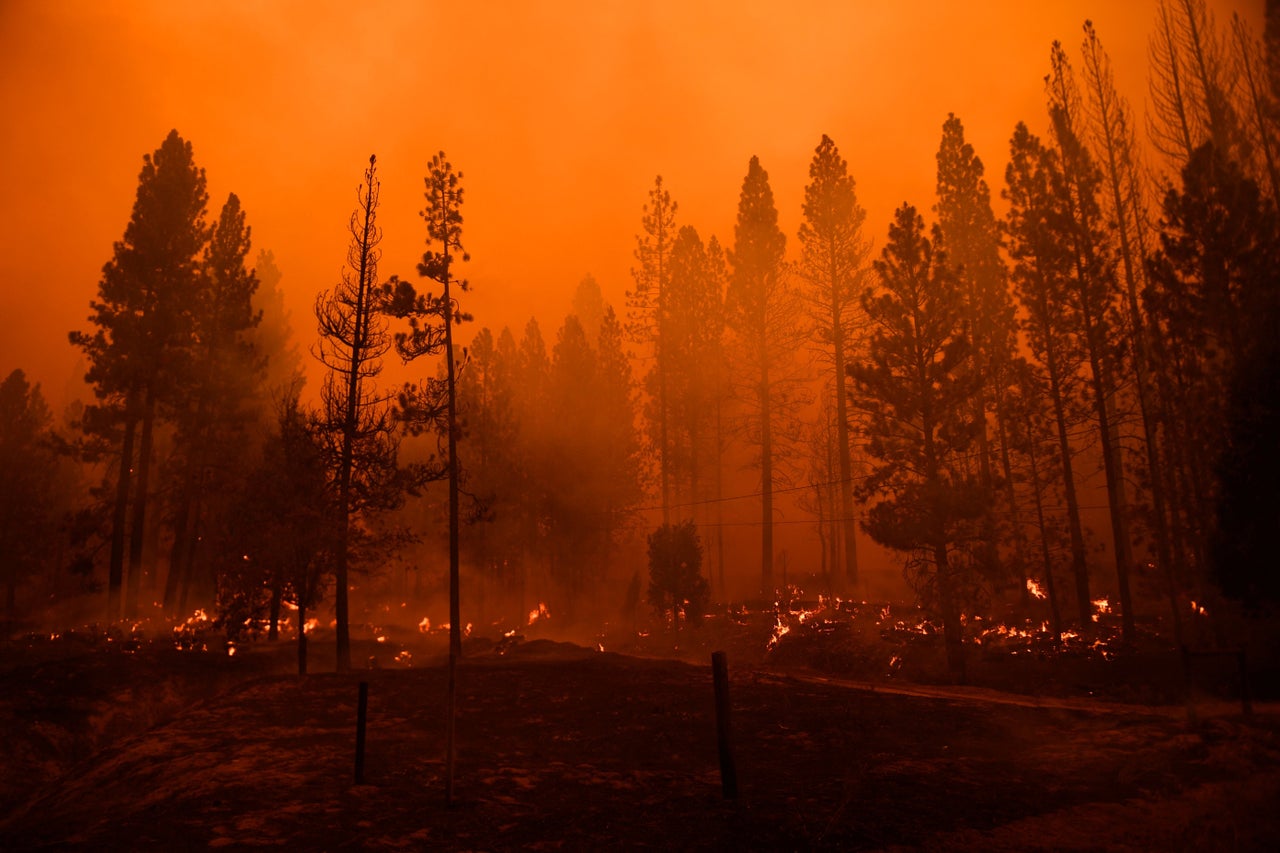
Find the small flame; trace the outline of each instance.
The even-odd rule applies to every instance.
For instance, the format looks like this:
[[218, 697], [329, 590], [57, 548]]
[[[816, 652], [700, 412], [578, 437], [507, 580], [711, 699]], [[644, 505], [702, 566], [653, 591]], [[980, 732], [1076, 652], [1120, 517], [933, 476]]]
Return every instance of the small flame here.
[[1201, 616], [1207, 616], [1207, 612], [1206, 608], [1198, 604], [1194, 599], [1190, 602], [1192, 613]]
[[384, 643], [387, 641], [387, 637], [384, 635], [377, 635], [375, 638], [376, 642], [380, 643]]
[[237, 652], [237, 648], [233, 642], [228, 641], [227, 648], [227, 653], [229, 657], [235, 656]]
[[767, 647], [770, 650], [774, 649], [781, 638], [790, 632], [790, 627], [784, 623], [780, 615], [779, 615]]
[[429, 632], [431, 629], [431, 624], [429, 618], [424, 616], [418, 624], [418, 630], [423, 633]]
[[527, 625], [532, 625], [539, 620], [549, 618], [550, 614], [546, 604], [540, 601], [536, 609], [531, 610], [528, 615]]
[[596, 650], [599, 652], [604, 652], [605, 650], [603, 644], [599, 642], [597, 642], [596, 646]]
[[318, 627], [319, 623], [317, 618], [310, 618], [305, 621], [303, 628], [305, 634], [309, 634]]
[[1026, 588], [1030, 595], [1039, 600], [1047, 599], [1047, 595], [1039, 582], [1035, 578], [1028, 577], [1026, 580]]
[[1106, 596], [1092, 601], [1092, 605], [1096, 611], [1091, 618], [1095, 622], [1099, 621], [1099, 614], [1112, 614], [1112, 606]]

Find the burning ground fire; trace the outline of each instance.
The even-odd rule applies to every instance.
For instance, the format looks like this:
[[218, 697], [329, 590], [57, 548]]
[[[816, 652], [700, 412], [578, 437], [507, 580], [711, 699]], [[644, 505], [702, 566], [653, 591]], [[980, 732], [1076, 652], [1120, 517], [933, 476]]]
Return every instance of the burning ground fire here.
[[[791, 642], [799, 642], [803, 637], [849, 631], [859, 624], [872, 626], [882, 639], [898, 645], [933, 641], [942, 636], [942, 626], [930, 620], [918, 606], [905, 612], [900, 605], [847, 601], [837, 597], [830, 599], [820, 596], [817, 602], [805, 602], [801, 591], [792, 589], [784, 601], [777, 601], [771, 610], [753, 613], [745, 608], [731, 609], [729, 617], [740, 624], [749, 624], [754, 616], [768, 614], [772, 622], [765, 650], [771, 654]], [[1081, 654], [1111, 660], [1119, 643], [1113, 609], [1108, 598], [1093, 600], [1093, 628], [1087, 636], [1070, 629], [1055, 638], [1047, 619], [1029, 619], [1013, 624], [991, 620], [977, 615], [961, 615], [965, 633], [964, 642], [998, 653], [1013, 655]], [[1033, 599], [1040, 601], [1047, 597], [1037, 580], [1028, 579], [1027, 588]], [[887, 661], [890, 674], [901, 666], [902, 656], [895, 654]]]

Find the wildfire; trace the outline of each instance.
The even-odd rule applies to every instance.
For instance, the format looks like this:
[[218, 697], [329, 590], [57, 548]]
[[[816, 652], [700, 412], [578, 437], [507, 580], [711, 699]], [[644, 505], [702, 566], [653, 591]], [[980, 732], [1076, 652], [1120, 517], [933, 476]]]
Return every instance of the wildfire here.
[[782, 637], [789, 633], [791, 629], [783, 620], [779, 614], [772, 635], [767, 647], [770, 650], [774, 649]]
[[1100, 614], [1108, 614], [1112, 613], [1112, 605], [1106, 597], [1102, 597], [1091, 602], [1096, 612], [1092, 616], [1092, 620], [1095, 622], [1099, 621]]
[[1033, 578], [1029, 577], [1026, 580], [1026, 588], [1030, 595], [1039, 600], [1045, 600], [1047, 595], [1039, 582]]
[[546, 604], [540, 601], [537, 608], [530, 611], [528, 615], [527, 625], [530, 626], [541, 619], [546, 619], [550, 617], [550, 614]]

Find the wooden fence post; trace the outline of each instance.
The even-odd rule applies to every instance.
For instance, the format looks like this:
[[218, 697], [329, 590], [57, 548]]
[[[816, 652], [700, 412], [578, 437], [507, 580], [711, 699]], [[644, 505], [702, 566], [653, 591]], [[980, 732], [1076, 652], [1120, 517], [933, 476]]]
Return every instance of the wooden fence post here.
[[730, 709], [728, 690], [727, 659], [725, 652], [717, 651], [712, 653], [712, 666], [715, 697], [718, 747], [723, 793], [724, 799], [735, 799], [738, 793], [736, 768], [731, 746]]
[[363, 784], [364, 778], [364, 767], [365, 737], [367, 713], [368, 681], [359, 682], [357, 717], [355, 765], [355, 785]]

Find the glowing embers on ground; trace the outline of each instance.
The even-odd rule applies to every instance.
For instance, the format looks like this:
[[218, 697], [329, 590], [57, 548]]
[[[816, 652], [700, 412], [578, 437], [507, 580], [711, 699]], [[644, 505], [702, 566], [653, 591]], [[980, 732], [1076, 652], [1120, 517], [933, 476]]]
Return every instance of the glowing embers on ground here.
[[[767, 615], [771, 622], [765, 651], [771, 656], [794, 644], [807, 645], [811, 652], [821, 647], [820, 635], [831, 635], [829, 641], [840, 645], [842, 635], [851, 643], [867, 645], [872, 635], [904, 652], [889, 651], [885, 659], [890, 675], [902, 666], [906, 649], [914, 645], [941, 642], [943, 627], [929, 618], [921, 607], [889, 603], [857, 602], [819, 596], [817, 603], [803, 601], [803, 592], [792, 588], [770, 609], [750, 610], [746, 607], [730, 611], [729, 617], [743, 626]], [[1093, 619], [1087, 632], [1068, 630], [1055, 637], [1045, 616], [1020, 620], [995, 620], [976, 615], [961, 615], [965, 644], [981, 647], [987, 654], [1051, 656], [1066, 654], [1113, 659], [1120, 644], [1119, 621], [1107, 598], [1093, 601]], [[1045, 607], [1038, 582], [1028, 582], [1034, 612]]]

